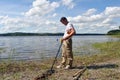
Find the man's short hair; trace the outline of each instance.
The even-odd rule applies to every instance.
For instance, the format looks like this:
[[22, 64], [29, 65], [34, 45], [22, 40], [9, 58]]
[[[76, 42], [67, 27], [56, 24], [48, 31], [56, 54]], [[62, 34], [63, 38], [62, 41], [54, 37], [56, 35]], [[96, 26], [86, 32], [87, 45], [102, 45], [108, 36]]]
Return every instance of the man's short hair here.
[[68, 19], [65, 17], [61, 17], [60, 21], [64, 21]]

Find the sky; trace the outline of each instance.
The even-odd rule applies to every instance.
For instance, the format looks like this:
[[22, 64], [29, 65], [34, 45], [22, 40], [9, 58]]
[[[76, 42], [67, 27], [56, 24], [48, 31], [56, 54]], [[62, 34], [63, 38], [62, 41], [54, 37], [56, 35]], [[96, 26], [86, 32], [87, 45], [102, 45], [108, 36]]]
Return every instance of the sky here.
[[65, 26], [64, 25], [60, 23], [60, 18], [64, 16], [65, 17], [67, 17], [68, 21], [73, 24], [76, 31], [76, 33], [106, 33], [110, 30], [117, 29], [119, 29], [120, 23], [120, 0], [0, 0], [0, 33], [22, 32], [37, 33], [63, 33], [65, 28]]

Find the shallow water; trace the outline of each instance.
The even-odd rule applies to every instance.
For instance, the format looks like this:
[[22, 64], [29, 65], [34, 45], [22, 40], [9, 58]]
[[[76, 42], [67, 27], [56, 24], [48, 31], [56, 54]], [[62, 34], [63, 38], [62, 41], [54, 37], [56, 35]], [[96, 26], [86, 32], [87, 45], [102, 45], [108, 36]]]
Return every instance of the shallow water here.
[[[42, 59], [46, 58], [53, 57], [55, 56], [58, 50], [58, 48], [60, 44], [59, 40], [61, 36], [8, 36], [6, 37], [0, 37], [0, 59], [9, 59], [20, 60], [37, 59]], [[74, 55], [82, 55], [87, 54], [87, 55], [95, 53], [99, 52], [98, 51], [98, 50], [93, 49], [91, 45], [92, 44], [98, 42], [104, 42], [117, 40], [120, 38], [115, 38], [108, 36], [103, 35], [101, 36], [94, 36], [90, 35], [92, 36], [74, 36], [73, 39], [73, 49]]]

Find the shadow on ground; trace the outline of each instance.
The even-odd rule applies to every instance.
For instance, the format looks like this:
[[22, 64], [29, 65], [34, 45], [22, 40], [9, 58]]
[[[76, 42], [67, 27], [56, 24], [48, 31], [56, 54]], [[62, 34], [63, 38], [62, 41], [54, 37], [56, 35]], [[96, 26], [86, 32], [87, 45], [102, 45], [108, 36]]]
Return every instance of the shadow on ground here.
[[83, 69], [85, 67], [88, 69], [95, 69], [108, 68], [115, 68], [120, 67], [118, 65], [114, 64], [103, 64], [99, 65], [96, 65], [84, 66], [73, 67], [72, 69]]

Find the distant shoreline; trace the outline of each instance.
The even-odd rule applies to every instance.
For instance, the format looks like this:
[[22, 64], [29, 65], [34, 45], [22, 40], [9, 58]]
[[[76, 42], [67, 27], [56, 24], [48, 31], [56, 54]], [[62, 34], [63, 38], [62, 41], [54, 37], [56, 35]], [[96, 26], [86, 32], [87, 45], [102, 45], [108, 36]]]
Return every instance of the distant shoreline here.
[[[6, 33], [0, 34], [0, 36], [62, 36], [64, 34], [62, 33], [24, 33], [20, 32], [16, 32], [14, 33]], [[105, 35], [107, 34], [94, 33], [84, 33], [82, 34], [74, 34], [77, 36], [92, 35]]]

